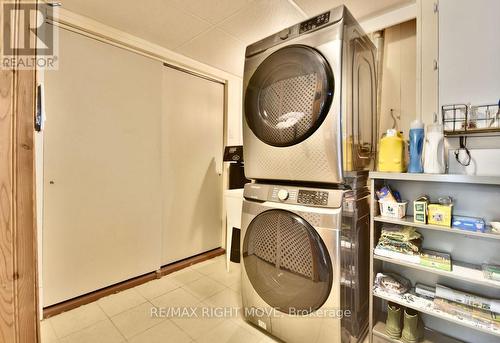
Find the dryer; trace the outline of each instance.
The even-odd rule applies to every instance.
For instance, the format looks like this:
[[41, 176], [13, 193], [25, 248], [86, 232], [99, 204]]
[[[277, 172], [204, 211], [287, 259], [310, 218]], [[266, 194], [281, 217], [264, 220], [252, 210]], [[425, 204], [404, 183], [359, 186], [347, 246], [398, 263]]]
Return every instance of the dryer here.
[[[359, 290], [368, 291], [368, 287], [359, 287], [359, 276], [350, 274], [351, 270], [360, 270], [352, 257], [358, 253], [350, 248], [358, 246], [357, 238], [345, 240], [342, 204], [346, 191], [337, 189], [324, 189], [251, 183], [245, 185], [241, 229], [242, 297], [245, 319], [284, 341], [290, 343], [356, 342], [362, 339], [367, 327], [367, 312], [359, 304]], [[363, 235], [352, 235], [364, 240], [369, 228], [364, 226]], [[350, 252], [343, 251], [348, 244]]]
[[376, 149], [377, 134], [376, 115], [376, 98], [375, 47], [345, 7], [341, 6], [293, 26], [247, 47], [244, 74], [244, 117], [243, 126], [245, 173], [247, 178], [257, 180], [281, 180], [326, 183], [343, 183], [345, 171], [369, 169], [373, 166]]

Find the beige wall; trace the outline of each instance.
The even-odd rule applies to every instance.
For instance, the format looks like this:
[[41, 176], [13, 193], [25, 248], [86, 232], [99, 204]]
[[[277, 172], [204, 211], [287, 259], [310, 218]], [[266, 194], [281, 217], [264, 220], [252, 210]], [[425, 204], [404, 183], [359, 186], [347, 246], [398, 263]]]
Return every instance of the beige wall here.
[[397, 129], [402, 130], [407, 138], [410, 124], [416, 117], [416, 20], [412, 20], [385, 29], [381, 91], [381, 114], [379, 131], [380, 135], [393, 126], [393, 121], [390, 113], [392, 108], [397, 119]]

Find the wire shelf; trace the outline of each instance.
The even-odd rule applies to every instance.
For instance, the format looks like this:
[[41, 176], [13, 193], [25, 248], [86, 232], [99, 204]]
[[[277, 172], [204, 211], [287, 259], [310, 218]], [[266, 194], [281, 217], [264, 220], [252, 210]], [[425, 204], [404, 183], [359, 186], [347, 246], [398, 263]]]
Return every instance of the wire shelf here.
[[493, 104], [476, 106], [472, 106], [464, 104], [442, 105], [442, 117], [445, 135], [451, 136], [456, 134], [456, 136], [474, 134], [483, 134], [500, 135], [500, 112], [498, 104]]

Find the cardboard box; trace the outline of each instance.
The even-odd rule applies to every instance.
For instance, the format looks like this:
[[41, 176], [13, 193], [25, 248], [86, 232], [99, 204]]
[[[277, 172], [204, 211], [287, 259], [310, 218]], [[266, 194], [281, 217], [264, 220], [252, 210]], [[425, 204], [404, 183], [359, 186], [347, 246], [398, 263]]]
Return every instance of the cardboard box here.
[[414, 211], [414, 222], [425, 224], [427, 223], [427, 213], [428, 201], [426, 197], [421, 197], [413, 202]]
[[420, 265], [446, 271], [451, 271], [452, 269], [451, 257], [450, 254], [438, 252], [430, 250], [422, 250], [420, 257]]
[[484, 220], [480, 218], [463, 216], [453, 216], [452, 227], [457, 229], [476, 232], [485, 232], [486, 226]]
[[452, 217], [452, 211], [453, 205], [429, 204], [428, 207], [428, 224], [443, 226], [447, 227], [451, 227]]

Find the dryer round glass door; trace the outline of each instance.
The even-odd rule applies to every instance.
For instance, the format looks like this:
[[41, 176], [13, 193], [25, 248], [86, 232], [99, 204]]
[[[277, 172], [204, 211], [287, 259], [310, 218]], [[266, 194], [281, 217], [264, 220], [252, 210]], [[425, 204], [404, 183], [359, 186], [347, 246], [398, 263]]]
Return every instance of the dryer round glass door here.
[[330, 108], [333, 96], [334, 83], [332, 70], [324, 57], [315, 49], [301, 45], [291, 45], [278, 50], [267, 57], [257, 68], [249, 81], [245, 95], [245, 115], [247, 123], [255, 135], [262, 141], [271, 146], [282, 147], [294, 145], [301, 142], [314, 133], [324, 120]]
[[243, 243], [243, 261], [246, 273], [253, 287], [258, 294], [267, 304], [280, 311], [289, 314], [306, 314], [315, 311], [325, 303], [331, 291], [333, 274], [331, 261], [326, 247], [316, 230], [306, 221], [301, 217], [291, 212], [283, 210], [268, 210], [256, 216], [248, 226]]

